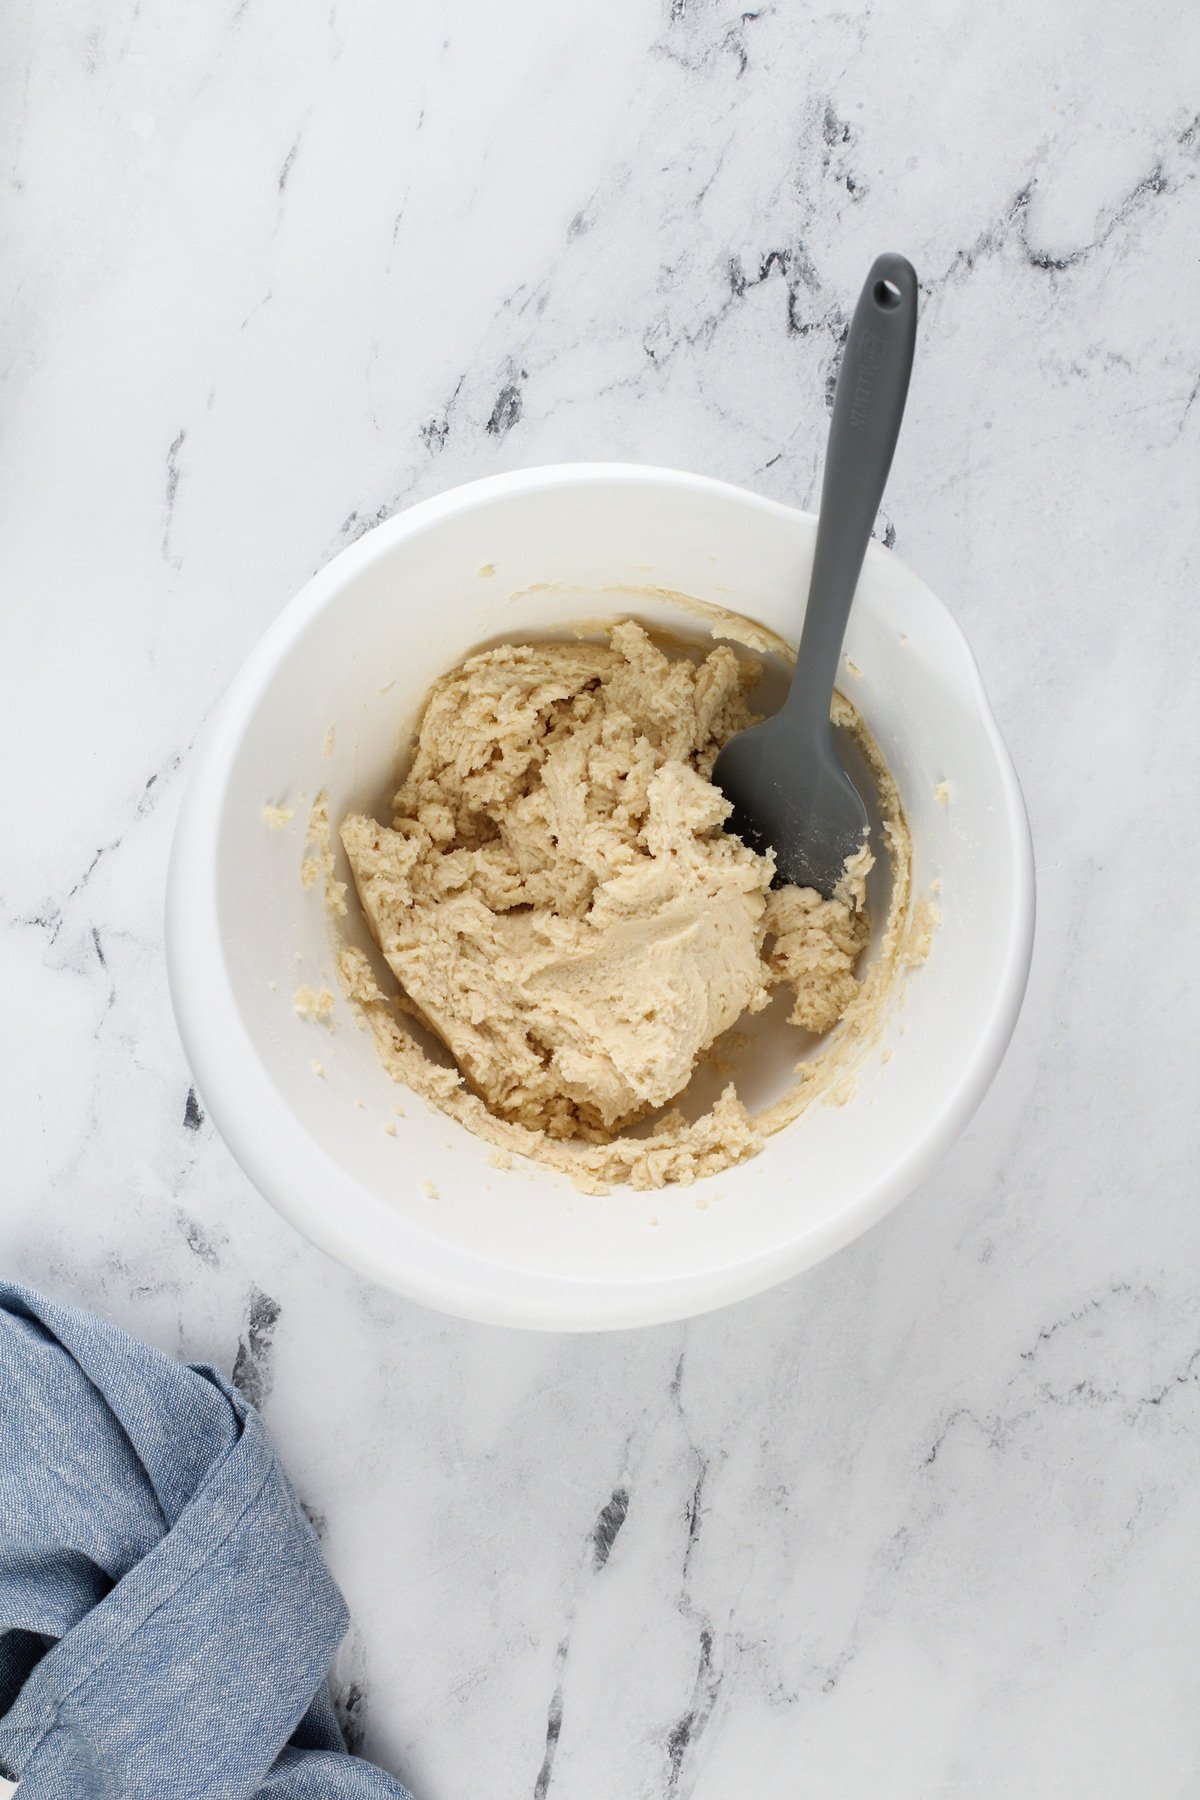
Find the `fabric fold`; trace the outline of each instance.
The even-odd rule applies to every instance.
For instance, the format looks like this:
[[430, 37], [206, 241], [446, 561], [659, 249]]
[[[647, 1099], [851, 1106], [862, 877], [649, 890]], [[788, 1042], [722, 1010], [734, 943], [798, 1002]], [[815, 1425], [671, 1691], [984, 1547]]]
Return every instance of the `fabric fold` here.
[[20, 1778], [20, 1800], [252, 1800], [261, 1794], [279, 1800], [408, 1800], [396, 1779], [348, 1754], [328, 1695], [327, 1670], [348, 1623], [347, 1609], [256, 1411], [220, 1373], [209, 1366], [180, 1364], [102, 1321], [0, 1282], [0, 1769]]

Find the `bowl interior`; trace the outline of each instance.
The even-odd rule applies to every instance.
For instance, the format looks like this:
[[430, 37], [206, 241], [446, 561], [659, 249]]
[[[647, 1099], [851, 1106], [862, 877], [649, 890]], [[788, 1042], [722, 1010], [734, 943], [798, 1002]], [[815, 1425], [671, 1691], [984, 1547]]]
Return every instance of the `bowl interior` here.
[[[683, 1316], [763, 1287], [835, 1248], [891, 1205], [957, 1130], [995, 1067], [1014, 1018], [1028, 952], [1029, 869], [1019, 797], [965, 644], [938, 601], [894, 555], [872, 546], [847, 636], [844, 688], [865, 716], [897, 781], [914, 841], [914, 895], [935, 895], [942, 915], [928, 960], [899, 982], [879, 1047], [867, 1055], [845, 1104], [815, 1104], [750, 1162], [685, 1188], [590, 1197], [530, 1163], [495, 1169], [487, 1146], [389, 1081], [339, 993], [331, 1028], [297, 1016], [292, 994], [302, 985], [333, 987], [333, 936], [320, 889], [301, 886], [308, 808], [323, 791], [334, 823], [352, 808], [384, 809], [425, 694], [435, 678], [487, 640], [558, 633], [628, 613], [669, 630], [704, 631], [680, 613], [679, 596], [751, 617], [795, 641], [811, 562], [813, 519], [716, 484], [643, 471], [591, 469], [502, 478], [428, 502], [370, 534], [332, 563], [280, 618], [240, 674], [198, 768], [181, 817], [171, 881], [168, 952], [180, 1024], [203, 1094], [235, 1152], [266, 1195], [325, 1248], [397, 1289], [464, 1315], [525, 1324], [590, 1327]], [[282, 830], [264, 823], [265, 804], [293, 809]], [[367, 946], [350, 889], [349, 933]], [[764, 1095], [779, 1082], [769, 1069], [755, 1083]]]

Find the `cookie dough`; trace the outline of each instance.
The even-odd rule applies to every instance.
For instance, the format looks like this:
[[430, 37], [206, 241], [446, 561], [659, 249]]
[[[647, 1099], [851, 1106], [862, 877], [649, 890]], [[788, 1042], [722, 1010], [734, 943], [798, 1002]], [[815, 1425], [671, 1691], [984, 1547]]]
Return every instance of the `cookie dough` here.
[[[716, 1170], [754, 1151], [762, 1136], [730, 1085], [713, 1108], [692, 1122], [669, 1110], [642, 1136], [623, 1134], [683, 1092], [697, 1064], [742, 1015], [763, 1009], [779, 984], [790, 989], [791, 1020], [808, 1033], [826, 1033], [862, 996], [856, 967], [868, 934], [864, 887], [873, 856], [864, 845], [833, 899], [772, 883], [775, 865], [721, 829], [729, 807], [708, 777], [727, 737], [753, 722], [748, 700], [759, 666], [724, 644], [701, 659], [664, 653], [635, 622], [613, 626], [607, 643], [503, 645], [473, 657], [434, 685], [390, 826], [358, 813], [342, 821], [341, 834], [365, 916], [398, 985], [398, 995], [383, 992], [363, 951], [347, 946], [339, 960], [343, 983], [374, 1029], [379, 1050], [392, 1073], [497, 1145], [567, 1168], [585, 1187], [625, 1179], [644, 1187]], [[454, 1056], [455, 1068], [440, 1067], [419, 1047], [406, 1018], [429, 1027]]]

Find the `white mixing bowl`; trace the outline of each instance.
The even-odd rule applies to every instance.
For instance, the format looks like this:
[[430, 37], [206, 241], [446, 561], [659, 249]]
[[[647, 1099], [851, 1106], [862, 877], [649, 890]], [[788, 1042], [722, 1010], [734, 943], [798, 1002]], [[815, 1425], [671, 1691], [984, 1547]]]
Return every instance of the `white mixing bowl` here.
[[[814, 1105], [750, 1161], [690, 1186], [592, 1197], [520, 1158], [505, 1172], [490, 1166], [488, 1146], [390, 1081], [339, 994], [333, 1029], [297, 1016], [292, 993], [302, 984], [333, 986], [331, 930], [319, 889], [303, 890], [299, 874], [309, 805], [324, 788], [334, 824], [350, 809], [385, 805], [394, 768], [431, 682], [484, 642], [555, 632], [575, 621], [628, 614], [679, 630], [682, 616], [662, 589], [745, 614], [796, 641], [816, 528], [813, 517], [709, 479], [634, 465], [575, 465], [523, 471], [455, 489], [389, 520], [339, 554], [283, 611], [239, 672], [199, 755], [179, 819], [168, 885], [168, 963], [178, 1024], [205, 1104], [247, 1175], [288, 1219], [329, 1254], [409, 1298], [474, 1320], [559, 1330], [621, 1327], [687, 1317], [765, 1289], [824, 1258], [885, 1214], [930, 1168], [966, 1123], [994, 1075], [1015, 1024], [1030, 961], [1034, 906], [1031, 842], [1018, 785], [963, 636], [942, 605], [894, 554], [872, 545], [858, 590], [845, 651], [858, 674], [844, 680], [895, 773], [914, 842], [914, 895], [937, 891], [941, 916], [927, 961], [903, 979], [879, 1049], [866, 1055], [848, 1103]], [[278, 831], [264, 823], [264, 803], [291, 805], [295, 816]]]

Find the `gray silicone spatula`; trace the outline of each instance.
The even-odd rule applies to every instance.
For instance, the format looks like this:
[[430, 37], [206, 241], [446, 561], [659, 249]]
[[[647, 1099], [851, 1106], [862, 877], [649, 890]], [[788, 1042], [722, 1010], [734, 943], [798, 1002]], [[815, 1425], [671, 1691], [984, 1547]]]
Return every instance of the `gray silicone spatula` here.
[[871, 268], [850, 324], [837, 382], [826, 454], [814, 559], [801, 638], [789, 694], [781, 710], [761, 724], [734, 736], [719, 753], [712, 777], [735, 808], [726, 826], [758, 851], [775, 850], [778, 879], [832, 895], [847, 860], [861, 846], [868, 827], [864, 804], [840, 761], [830, 722], [831, 701], [849, 612], [897, 442], [911, 372], [917, 320], [917, 279], [910, 262], [896, 254], [883, 254]]

